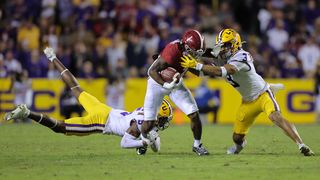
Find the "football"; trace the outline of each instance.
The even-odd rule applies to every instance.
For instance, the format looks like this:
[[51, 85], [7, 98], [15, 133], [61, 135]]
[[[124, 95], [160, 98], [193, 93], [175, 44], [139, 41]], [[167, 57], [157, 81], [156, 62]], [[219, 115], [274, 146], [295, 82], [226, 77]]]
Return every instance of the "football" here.
[[160, 72], [160, 75], [162, 79], [166, 82], [172, 82], [173, 80], [173, 78], [177, 72], [179, 74], [177, 77], [178, 79], [180, 78], [180, 73], [178, 72], [177, 71], [177, 70], [171, 67], [169, 67], [165, 69]]

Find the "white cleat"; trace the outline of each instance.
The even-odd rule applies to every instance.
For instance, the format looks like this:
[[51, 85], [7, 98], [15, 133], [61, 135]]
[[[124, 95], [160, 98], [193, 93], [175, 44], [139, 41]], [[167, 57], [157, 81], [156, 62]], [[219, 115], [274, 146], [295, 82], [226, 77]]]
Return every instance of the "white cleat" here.
[[12, 111], [5, 114], [4, 119], [5, 120], [7, 121], [12, 120], [24, 119], [27, 118], [30, 113], [30, 111], [27, 107], [26, 104], [23, 104], [19, 105]]
[[282, 90], [286, 87], [281, 83], [274, 84], [270, 83], [269, 82], [270, 88], [271, 89], [273, 93], [276, 93], [280, 90]]
[[238, 145], [236, 144], [228, 149], [227, 152], [227, 154], [231, 155], [232, 154], [239, 154], [244, 147], [245, 147], [247, 143], [246, 139], [242, 144], [243, 145]]
[[154, 140], [156, 141], [154, 141], [150, 144], [150, 148], [151, 148], [153, 152], [159, 152], [160, 150], [161, 143], [160, 138], [160, 136], [159, 136]]

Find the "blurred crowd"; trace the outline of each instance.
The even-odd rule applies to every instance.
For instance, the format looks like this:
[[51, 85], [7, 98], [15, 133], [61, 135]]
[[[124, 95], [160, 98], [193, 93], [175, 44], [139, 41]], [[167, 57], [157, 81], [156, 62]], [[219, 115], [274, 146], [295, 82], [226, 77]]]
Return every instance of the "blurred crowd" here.
[[266, 78], [310, 78], [314, 76], [317, 65], [320, 60], [320, 15], [319, 0], [258, 0], [168, 0], [1, 0], [0, 5], [0, 78], [8, 77], [12, 73], [27, 71], [29, 78], [58, 78], [59, 74], [53, 65], [47, 61], [41, 50], [46, 46], [51, 46], [56, 50], [59, 58], [68, 69], [79, 78], [95, 78], [122, 79], [146, 76], [147, 70], [153, 61], [152, 55], [159, 53], [168, 42], [180, 38], [185, 29], [192, 28], [200, 30], [205, 36], [207, 47], [213, 47], [215, 36], [222, 28], [231, 27], [237, 30], [241, 34], [247, 50], [252, 53], [259, 74]]

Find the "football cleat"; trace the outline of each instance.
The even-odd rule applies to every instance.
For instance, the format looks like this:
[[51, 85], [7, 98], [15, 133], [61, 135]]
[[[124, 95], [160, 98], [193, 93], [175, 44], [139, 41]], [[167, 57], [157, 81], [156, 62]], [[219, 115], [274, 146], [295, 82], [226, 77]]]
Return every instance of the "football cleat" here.
[[205, 155], [209, 155], [209, 153], [202, 145], [201, 143], [198, 147], [194, 147], [193, 145], [192, 151], [196, 153], [196, 154], [200, 156]]
[[303, 156], [314, 156], [315, 154], [314, 153], [308, 146], [304, 145], [303, 146], [299, 148], [300, 152], [303, 154], [305, 155]]
[[146, 154], [147, 148], [145, 147], [138, 147], [140, 148], [136, 148], [136, 151], [137, 155], [142, 155]]
[[246, 139], [242, 144], [242, 145], [235, 144], [235, 145], [231, 147], [227, 150], [227, 154], [239, 154], [243, 148], [244, 148], [247, 143]]
[[160, 137], [158, 137], [150, 144], [150, 148], [153, 150], [151, 151], [158, 152], [160, 151], [161, 140], [160, 142]]
[[20, 105], [19, 105], [12, 111], [5, 114], [4, 118], [6, 121], [13, 120], [24, 119], [28, 117], [30, 113], [30, 111], [27, 107], [26, 104], [22, 104]]

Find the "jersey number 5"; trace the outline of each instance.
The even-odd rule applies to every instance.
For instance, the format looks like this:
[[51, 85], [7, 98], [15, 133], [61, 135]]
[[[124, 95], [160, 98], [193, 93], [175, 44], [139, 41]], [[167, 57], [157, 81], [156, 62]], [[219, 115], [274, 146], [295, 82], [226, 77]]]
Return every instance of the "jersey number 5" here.
[[236, 87], [234, 88], [241, 86], [236, 82], [234, 81], [232, 76], [231, 75], [227, 75], [227, 81], [234, 87]]

